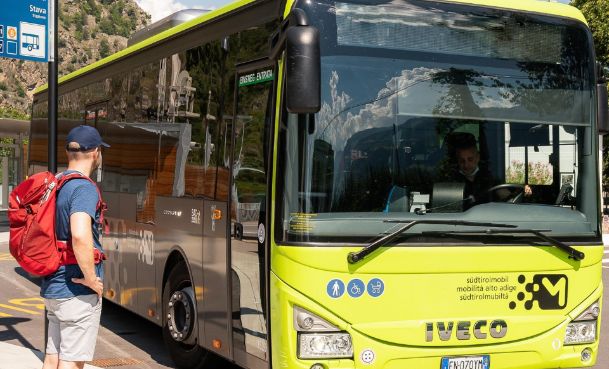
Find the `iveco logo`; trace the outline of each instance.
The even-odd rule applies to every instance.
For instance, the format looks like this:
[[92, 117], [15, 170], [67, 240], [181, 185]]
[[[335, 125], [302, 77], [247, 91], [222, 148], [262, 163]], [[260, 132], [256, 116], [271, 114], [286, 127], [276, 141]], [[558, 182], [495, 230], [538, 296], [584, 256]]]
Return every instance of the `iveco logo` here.
[[496, 339], [503, 338], [506, 334], [508, 329], [507, 324], [504, 320], [493, 320], [490, 324], [490, 326], [486, 320], [480, 320], [475, 322], [465, 321], [451, 322], [438, 322], [434, 323], [430, 322], [426, 322], [426, 341], [431, 343], [434, 339], [434, 324], [441, 341], [449, 341], [451, 337], [456, 324], [456, 338], [460, 340], [470, 340], [472, 337], [472, 333], [475, 339], [486, 339], [488, 335]]

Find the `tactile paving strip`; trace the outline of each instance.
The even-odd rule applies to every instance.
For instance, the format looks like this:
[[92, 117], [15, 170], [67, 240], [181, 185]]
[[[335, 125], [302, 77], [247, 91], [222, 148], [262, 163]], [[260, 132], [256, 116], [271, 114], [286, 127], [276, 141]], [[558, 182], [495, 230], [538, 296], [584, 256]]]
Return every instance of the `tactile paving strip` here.
[[129, 365], [140, 364], [144, 361], [128, 358], [111, 358], [109, 359], [97, 359], [87, 363], [88, 364], [99, 367], [105, 368], [109, 367], [113, 367]]

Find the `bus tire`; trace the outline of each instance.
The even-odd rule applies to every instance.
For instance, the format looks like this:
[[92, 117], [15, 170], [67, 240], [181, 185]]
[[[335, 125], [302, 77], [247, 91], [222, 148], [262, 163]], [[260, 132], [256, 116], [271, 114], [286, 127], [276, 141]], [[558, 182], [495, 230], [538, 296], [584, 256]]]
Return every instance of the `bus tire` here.
[[242, 241], [243, 239], [243, 225], [240, 223], [235, 223], [234, 228], [234, 236], [236, 240]]
[[[210, 359], [210, 353], [198, 344], [196, 340], [186, 343], [174, 338], [176, 329], [183, 332], [189, 331], [188, 338], [199, 333], [192, 330], [196, 327], [196, 306], [193, 301], [189, 301], [190, 297], [186, 296], [184, 301], [176, 301], [176, 296], [193, 287], [192, 286], [186, 263], [182, 261], [176, 264], [170, 272], [166, 283], [163, 290], [163, 328], [162, 326], [163, 339], [172, 359], [178, 368], [183, 369], [202, 369]], [[185, 319], [187, 310], [189, 315], [189, 319]], [[171, 314], [175, 315], [170, 318]]]

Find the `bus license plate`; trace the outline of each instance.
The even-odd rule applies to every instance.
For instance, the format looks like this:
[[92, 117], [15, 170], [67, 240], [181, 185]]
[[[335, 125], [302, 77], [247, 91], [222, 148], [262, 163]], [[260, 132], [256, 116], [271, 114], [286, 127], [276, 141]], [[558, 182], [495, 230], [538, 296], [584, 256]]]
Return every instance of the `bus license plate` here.
[[482, 355], [484, 356], [466, 357], [446, 357], [442, 358], [441, 365], [441, 369], [490, 369], [490, 355]]

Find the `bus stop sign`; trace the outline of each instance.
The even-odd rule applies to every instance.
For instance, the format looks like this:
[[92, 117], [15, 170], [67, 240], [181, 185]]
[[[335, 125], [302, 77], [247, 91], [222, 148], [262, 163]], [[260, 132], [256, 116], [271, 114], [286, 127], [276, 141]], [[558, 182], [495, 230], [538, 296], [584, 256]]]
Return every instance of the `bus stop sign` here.
[[0, 57], [19, 59], [42, 62], [47, 62], [49, 58], [48, 46], [49, 34], [50, 5], [48, 0], [21, 0], [17, 1], [3, 1], [0, 5]]

